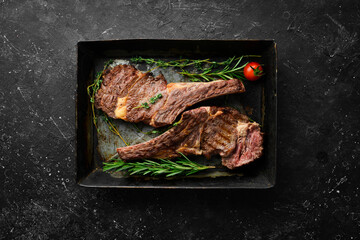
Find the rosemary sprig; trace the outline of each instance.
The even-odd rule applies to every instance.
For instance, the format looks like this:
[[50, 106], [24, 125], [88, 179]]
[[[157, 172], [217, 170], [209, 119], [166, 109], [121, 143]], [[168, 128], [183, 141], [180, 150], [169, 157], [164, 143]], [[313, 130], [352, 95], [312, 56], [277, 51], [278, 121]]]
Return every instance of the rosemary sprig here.
[[[97, 118], [94, 105], [95, 101], [95, 96], [98, 90], [100, 89], [103, 79], [102, 79], [104, 72], [109, 66], [111, 64], [115, 61], [112, 60], [108, 60], [104, 65], [104, 66], [103, 70], [97, 73], [95, 79], [93, 83], [87, 87], [87, 92], [90, 99], [91, 105], [92, 110], [93, 122], [97, 131], [99, 131], [97, 125]], [[105, 113], [101, 112], [103, 113], [103, 119], [109, 127], [110, 131], [119, 136], [122, 141], [127, 145], [129, 145], [128, 144], [121, 135], [118, 129], [108, 117]]]
[[[157, 60], [150, 58], [137, 57], [131, 58], [131, 61], [135, 63], [142, 63], [153, 64], [159, 67], [165, 68], [172, 67], [180, 68], [181, 72], [177, 72], [185, 77], [189, 77], [191, 81], [197, 82], [202, 81], [212, 81], [220, 79], [227, 80], [234, 78], [241, 79], [245, 79], [242, 69], [248, 64], [246, 63], [240, 66], [239, 65], [241, 61], [244, 57], [262, 57], [259, 55], [245, 55], [240, 57], [231, 57], [224, 61], [216, 62], [209, 59], [182, 59], [169, 61]], [[185, 69], [190, 66], [194, 66], [201, 73], [192, 73]], [[235, 62], [236, 62], [235, 66], [230, 66]], [[218, 68], [222, 66], [224, 67], [219, 70]]]
[[167, 61], [168, 62], [161, 60], [156, 60], [152, 58], [144, 58], [140, 56], [138, 57], [131, 58], [131, 61], [135, 63], [139, 63], [154, 64], [159, 67], [165, 68], [172, 67], [177, 67], [182, 68], [187, 67], [193, 65], [198, 65], [204, 63], [211, 63], [209, 59], [197, 60], [181, 59], [177, 60]]
[[230, 61], [228, 65], [226, 65], [223, 69], [217, 70], [218, 69], [213, 69], [213, 67], [204, 68], [202, 73], [192, 73], [184, 69], [183, 68], [181, 72], [179, 72], [181, 75], [189, 77], [191, 81], [195, 81], [196, 82], [204, 80], [207, 81], [212, 81], [220, 79], [227, 80], [234, 78], [241, 79], [239, 80], [244, 80], [245, 78], [242, 70], [247, 64], [247, 62], [241, 66], [240, 63], [243, 58], [244, 57], [240, 57], [234, 66], [230, 66], [236, 58], [234, 56]]
[[[183, 68], [187, 67], [192, 66], [194, 65], [197, 69], [201, 69], [205, 64], [210, 64], [210, 66], [215, 67], [221, 66], [224, 65], [229, 65], [234, 60], [239, 60], [241, 57], [238, 57], [233, 59], [232, 57], [228, 58], [227, 60], [218, 62], [214, 61], [212, 61], [209, 59], [183, 59], [181, 58], [177, 60], [167, 61], [160, 60], [156, 60], [152, 58], [144, 58], [140, 56], [138, 57], [134, 57], [130, 59], [131, 62], [138, 63], [142, 63], [153, 64], [159, 67], [165, 68], [170, 67], [174, 67]], [[262, 57], [259, 55], [244, 55], [243, 57]]]
[[179, 152], [182, 157], [177, 158], [177, 160], [173, 161], [166, 159], [159, 159], [159, 162], [154, 161], [150, 160], [145, 160], [141, 162], [125, 162], [120, 159], [112, 159], [112, 162], [104, 162], [103, 167], [103, 171], [114, 171], [116, 172], [121, 171], [125, 171], [132, 175], [140, 175], [161, 176], [170, 177], [179, 175], [183, 175], [187, 176], [198, 172], [206, 169], [215, 168], [215, 166], [207, 166], [203, 165], [193, 162], [183, 154]]

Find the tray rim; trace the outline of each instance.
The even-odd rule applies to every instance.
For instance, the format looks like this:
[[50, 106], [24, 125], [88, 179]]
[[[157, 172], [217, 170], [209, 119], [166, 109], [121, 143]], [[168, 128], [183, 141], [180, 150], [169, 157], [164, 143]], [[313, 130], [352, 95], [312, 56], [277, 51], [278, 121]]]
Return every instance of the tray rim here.
[[[76, 73], [77, 79], [76, 78], [75, 111], [75, 129], [76, 133], [75, 150], [75, 168], [76, 182], [79, 186], [89, 188], [100, 188], [133, 189], [267, 189], [272, 188], [276, 185], [277, 177], [277, 143], [278, 139], [277, 128], [278, 116], [277, 112], [278, 104], [277, 95], [278, 97], [277, 85], [278, 61], [277, 44], [275, 39], [204, 39], [186, 39], [176, 38], [172, 39], [150, 38], [124, 38], [120, 39], [89, 40], [78, 41], [76, 45], [76, 53], [77, 57], [76, 62], [77, 69]], [[204, 41], [213, 42], [268, 42], [273, 44], [274, 52], [274, 69], [275, 67], [274, 76], [275, 88], [274, 111], [275, 116], [274, 119], [275, 135], [274, 152], [274, 172], [273, 181], [267, 178], [267, 185], [247, 186], [208, 186], [204, 187], [196, 186], [168, 186], [154, 185], [150, 186], [124, 185], [101, 185], [87, 184], [83, 183], [85, 179], [98, 169], [98, 168], [93, 169], [86, 177], [79, 178], [78, 165], [78, 130], [79, 90], [78, 82], [79, 74], [79, 53], [80, 45], [91, 43], [111, 42], [126, 41], [140, 41], [170, 41], [174, 42], [179, 41], [206, 42]]]

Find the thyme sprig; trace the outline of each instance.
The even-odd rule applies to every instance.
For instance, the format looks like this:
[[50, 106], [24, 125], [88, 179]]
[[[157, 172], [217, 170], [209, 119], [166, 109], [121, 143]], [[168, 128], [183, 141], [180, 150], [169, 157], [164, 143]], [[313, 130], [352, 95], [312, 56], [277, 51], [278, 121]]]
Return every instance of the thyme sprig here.
[[[97, 73], [93, 83], [87, 87], [87, 91], [91, 104], [92, 111], [93, 121], [95, 128], [99, 131], [97, 124], [98, 118], [96, 114], [95, 107], [95, 96], [97, 92], [100, 88], [103, 80], [102, 78], [105, 70], [115, 61], [112, 60], [108, 60], [104, 65], [104, 66], [103, 70]], [[109, 130], [118, 136], [119, 136], [122, 141], [127, 145], [129, 145], [121, 135], [118, 129], [115, 125], [108, 117], [106, 114], [99, 110], [102, 114], [102, 117], [105, 122], [108, 126]]]
[[158, 134], [162, 134], [167, 131], [171, 129], [171, 128], [180, 124], [181, 122], [181, 120], [178, 121], [169, 126], [162, 127], [148, 131], [149, 132], [143, 132], [134, 122], [133, 125], [137, 132], [139, 132], [146, 135]]
[[110, 60], [105, 63], [103, 70], [97, 73], [95, 79], [93, 83], [87, 87], [87, 92], [90, 99], [92, 109], [93, 121], [94, 124], [97, 129], [97, 120], [95, 112], [95, 105], [94, 107], [95, 100], [95, 96], [97, 92], [100, 88], [101, 84], [103, 80], [102, 77], [104, 72], [108, 67], [109, 65], [113, 63], [113, 60]]
[[[150, 98], [149, 100], [150, 104], [155, 104], [157, 100], [158, 102], [158, 100], [163, 97], [161, 93], [160, 93], [156, 95], [155, 96]], [[149, 103], [145, 102], [143, 103], [142, 103], [138, 106], [133, 108], [133, 109], [142, 108], [149, 109], [150, 107]]]
[[147, 102], [143, 102], [145, 103], [142, 103], [138, 106], [133, 108], [133, 109], [142, 108], [149, 109], [150, 107], [148, 103]]
[[179, 154], [182, 156], [177, 158], [177, 160], [173, 161], [166, 159], [159, 159], [159, 161], [146, 160], [139, 162], [125, 162], [120, 159], [111, 159], [111, 162], [103, 162], [103, 171], [116, 171], [114, 172], [125, 171], [132, 175], [140, 175], [161, 176], [170, 177], [174, 176], [183, 175], [187, 176], [198, 172], [204, 170], [208, 169], [215, 168], [215, 166], [207, 166], [203, 165], [193, 162], [183, 154], [179, 152]]
[[104, 113], [102, 116], [103, 119], [108, 126], [109, 130], [115, 134], [124, 142], [126, 146], [130, 146], [129, 145], [121, 135], [118, 129], [109, 117]]
[[153, 104], [161, 98], [162, 98], [162, 94], [160, 93], [155, 96], [150, 98], [149, 101], [152, 105]]

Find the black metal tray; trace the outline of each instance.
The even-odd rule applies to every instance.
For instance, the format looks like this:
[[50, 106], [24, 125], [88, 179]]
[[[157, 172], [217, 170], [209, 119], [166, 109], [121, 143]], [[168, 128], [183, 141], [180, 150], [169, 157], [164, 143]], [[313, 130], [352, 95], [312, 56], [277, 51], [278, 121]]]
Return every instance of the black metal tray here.
[[[78, 43], [76, 118], [76, 151], [77, 181], [81, 186], [90, 187], [133, 188], [182, 188], [186, 189], [203, 188], [268, 188], [274, 186], [276, 174], [277, 111], [277, 58], [276, 43], [272, 40], [159, 40], [138, 39], [134, 40], [84, 41]], [[261, 55], [262, 57], [256, 60], [264, 65], [265, 76], [260, 80], [255, 82], [244, 82], [247, 91], [242, 94], [238, 94], [207, 101], [197, 105], [239, 106], [239, 110], [244, 111], [253, 119], [261, 124], [264, 135], [264, 155], [252, 163], [233, 171], [223, 169], [214, 174], [210, 173], [172, 179], [141, 177], [128, 177], [123, 175], [106, 173], [102, 171], [102, 160], [110, 155], [108, 149], [114, 149], [122, 142], [117, 142], [112, 135], [102, 128], [102, 134], [98, 134], [92, 123], [91, 106], [86, 90], [87, 86], [93, 81], [95, 72], [101, 68], [107, 59], [129, 59], [135, 56], [149, 57], [157, 59], [176, 59], [182, 58], [201, 59], [205, 58], [218, 59], [226, 59], [233, 56], [240, 56], [242, 55]], [[121, 120], [116, 120], [123, 129], [131, 135], [131, 126]], [[219, 158], [214, 157], [210, 162], [220, 162]], [[139, 138], [130, 143], [137, 143], [145, 138]], [[177, 81], [168, 76], [166, 80]], [[206, 163], [205, 159], [200, 159], [201, 163]], [[227, 100], [231, 104], [224, 104]]]

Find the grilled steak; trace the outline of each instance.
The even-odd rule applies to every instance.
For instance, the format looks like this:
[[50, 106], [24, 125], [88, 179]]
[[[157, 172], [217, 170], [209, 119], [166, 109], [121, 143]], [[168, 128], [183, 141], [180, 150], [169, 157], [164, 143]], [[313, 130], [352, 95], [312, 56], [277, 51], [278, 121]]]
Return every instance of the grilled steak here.
[[[223, 95], [244, 92], [245, 88], [241, 81], [236, 79], [225, 81], [221, 80], [207, 83], [167, 83], [163, 75], [159, 75], [155, 77], [150, 73], [143, 73], [132, 66], [128, 65], [119, 65], [110, 70], [106, 70], [101, 87], [98, 91], [95, 98], [95, 106], [103, 111], [110, 117], [131, 122], [143, 122], [155, 127], [159, 127], [173, 123], [178, 115], [188, 107], [201, 101]], [[149, 99], [159, 94], [163, 96], [153, 103], [149, 103]], [[149, 104], [149, 108], [138, 107], [145, 102]]]
[[117, 151], [121, 159], [126, 160], [130, 160], [146, 158], [158, 159], [163, 158], [171, 158], [180, 156], [179, 152], [188, 155], [205, 155], [208, 159], [212, 155], [219, 154], [222, 158], [222, 164], [230, 169], [241, 166], [248, 163], [261, 156], [262, 150], [263, 137], [258, 124], [249, 122], [248, 117], [231, 108], [213, 107], [201, 107], [183, 113], [179, 124], [161, 135], [149, 141], [132, 146], [118, 148]]

